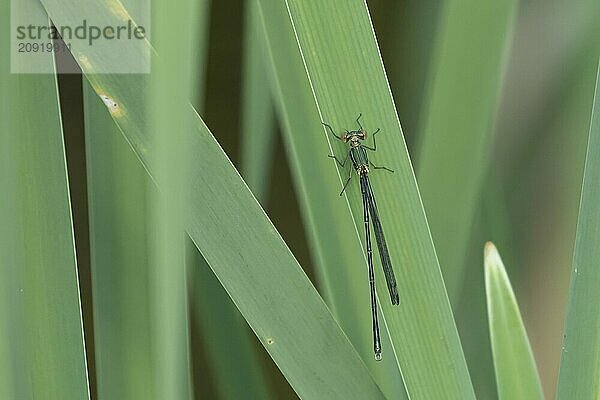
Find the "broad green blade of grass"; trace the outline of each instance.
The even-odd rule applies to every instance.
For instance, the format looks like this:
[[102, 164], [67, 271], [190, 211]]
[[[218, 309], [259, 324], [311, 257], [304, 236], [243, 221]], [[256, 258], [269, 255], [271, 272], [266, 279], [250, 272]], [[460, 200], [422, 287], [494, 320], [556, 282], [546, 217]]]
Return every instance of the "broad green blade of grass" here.
[[502, 71], [508, 52], [517, 5], [517, 0], [494, 2], [451, 0], [442, 7], [437, 44], [433, 61], [428, 91], [425, 97], [426, 105], [422, 112], [422, 117], [419, 148], [417, 152], [417, 178], [450, 300], [453, 304], [462, 284], [466, 253], [478, 196], [487, 167], [488, 151], [498, 105]]
[[[328, 2], [287, 0], [289, 10], [321, 117], [338, 132], [357, 128], [356, 117], [362, 112], [362, 124], [370, 133], [381, 127], [376, 153], [369, 153], [374, 164], [387, 166], [395, 170], [394, 174], [372, 170], [372, 179], [380, 213], [394, 265], [401, 299], [400, 307], [391, 305], [380, 267], [376, 271], [381, 309], [390, 332], [394, 352], [400, 366], [409, 397], [413, 399], [450, 398], [468, 399], [475, 397], [456, 330], [410, 162], [366, 7], [363, 2]], [[329, 150], [343, 158], [347, 148], [336, 141], [322, 128], [318, 131], [305, 131], [305, 138], [314, 148], [314, 157]], [[356, 175], [345, 193], [356, 227], [362, 227], [363, 215], [359, 187]], [[340, 170], [340, 179], [337, 187], [329, 188], [334, 197], [348, 174], [348, 170]], [[363, 237], [362, 229], [355, 229], [339, 234]], [[364, 257], [360, 247], [353, 250], [356, 257]], [[387, 349], [385, 354], [389, 356], [392, 349]]]
[[[0, 329], [5, 333], [0, 342], [0, 398], [14, 398], [16, 394], [16, 376], [13, 372], [18, 363], [13, 362], [13, 349], [9, 340], [10, 336], [6, 328], [11, 326], [13, 317], [11, 302], [13, 297], [12, 286], [15, 279], [12, 268], [8, 268], [10, 260], [15, 261], [10, 256], [9, 250], [12, 246], [12, 241], [7, 240], [13, 235], [7, 237], [9, 224], [13, 221], [14, 212], [6, 199], [0, 206], [0, 258], [6, 261], [0, 265]], [[14, 77], [10, 75], [9, 57], [3, 57], [0, 61], [0, 84], [4, 89], [0, 95], [0, 184], [7, 188], [15, 182], [15, 172], [11, 163], [11, 146], [9, 140], [14, 140], [10, 135], [12, 129], [10, 119], [9, 105], [11, 101], [9, 86]], [[9, 18], [10, 13], [8, 2], [2, 2], [0, 6], [0, 23], [5, 24], [10, 23]], [[10, 39], [7, 35], [1, 35], [0, 40], [0, 50], [5, 54], [9, 51]]]
[[600, 298], [597, 288], [600, 277], [597, 264], [600, 254], [598, 243], [600, 239], [600, 190], [598, 183], [600, 176], [600, 69], [599, 69], [596, 86], [583, 183], [574, 255], [568, 311], [563, 344], [558, 390], [558, 399], [596, 399], [600, 397], [600, 317], [598, 313]]
[[[90, 87], [85, 85], [86, 138], [88, 167], [88, 186], [90, 212], [94, 293], [94, 320], [99, 399], [125, 398], [130, 399], [149, 399], [158, 398], [155, 385], [150, 385], [157, 362], [151, 355], [151, 328], [148, 310], [150, 303], [148, 280], [149, 259], [147, 255], [148, 225], [145, 219], [149, 212], [146, 192], [155, 190], [147, 178], [146, 173], [118, 130], [103, 104]], [[247, 336], [251, 332], [201, 256], [197, 255], [191, 261], [191, 285], [198, 285], [192, 296], [197, 319], [203, 317], [203, 337], [213, 339], [206, 347], [220, 393], [234, 393], [223, 398], [241, 398], [245, 394], [252, 398], [265, 398], [264, 382]], [[228, 347], [219, 349], [210, 343], [229, 342]]]
[[[9, 336], [5, 334], [5, 339], [0, 341], [0, 397], [9, 399], [15, 397], [16, 393], [15, 384], [15, 377], [13, 373], [14, 364], [12, 362], [11, 346], [7, 339]], [[6, 305], [10, 304], [10, 287], [13, 280], [6, 272], [4, 268], [0, 272], [3, 278], [0, 282], [0, 326], [7, 327], [11, 325], [11, 314], [9, 309]], [[4, 176], [10, 172], [7, 165], [2, 161], [8, 161], [8, 155], [3, 150], [0, 154], [2, 158], [0, 161], [0, 167], [2, 167], [2, 175], [0, 175], [0, 182], [5, 182], [9, 180]], [[8, 221], [8, 207], [4, 207], [0, 209], [0, 221]], [[8, 256], [4, 254], [5, 248], [0, 248], [0, 255], [3, 259], [8, 260]], [[5, 145], [2, 150], [9, 149]]]
[[[339, 178], [327, 155], [327, 147], [317, 148], [308, 138], [314, 133], [320, 133], [322, 128], [308, 79], [284, 2], [260, 2], [270, 55], [279, 115], [283, 123], [284, 142], [292, 167], [294, 181], [301, 195], [300, 202], [305, 225], [309, 227], [308, 234], [321, 290], [336, 318], [370, 370], [386, 398], [401, 399], [405, 393], [398, 365], [391, 352], [379, 364], [373, 357], [372, 333], [367, 269], [364, 259], [356, 254], [356, 249], [361, 247], [358, 236], [343, 233], [354, 231], [353, 221], [343, 199], [339, 197]], [[389, 337], [384, 329], [383, 334], [383, 346], [390, 350]]]
[[492, 346], [498, 393], [499, 400], [524, 399], [543, 399], [542, 389], [534, 359], [516, 299], [502, 261], [495, 246], [489, 241], [485, 247], [484, 261], [485, 265], [485, 281], [487, 300], [489, 327]]
[[[3, 318], [0, 339], [4, 352], [0, 366], [0, 382], [8, 386], [0, 389], [7, 399], [49, 398], [62, 399], [89, 399], [85, 348], [84, 344], [76, 258], [74, 244], [68, 182], [56, 78], [53, 74], [37, 75], [9, 74], [10, 51], [7, 34], [1, 40], [2, 55], [0, 77], [2, 88], [0, 95], [2, 107], [0, 146], [2, 154], [0, 217], [0, 278], [3, 288], [0, 307]], [[30, 23], [48, 27], [48, 18], [38, 2], [25, 1], [20, 3], [17, 12], [24, 12]], [[50, 53], [29, 54], [29, 60], [52, 70], [54, 61]], [[0, 16], [3, 26], [10, 26], [8, 2], [2, 2]]]
[[245, 181], [259, 200], [264, 203], [267, 192], [271, 167], [273, 163], [273, 156], [275, 136], [274, 116], [266, 65], [268, 61], [265, 45], [262, 35], [262, 28], [258, 8], [257, 0], [245, 0], [245, 7], [243, 91], [242, 126], [242, 171]]
[[189, 262], [195, 269], [191, 283], [194, 297], [194, 305], [198, 310], [196, 316], [199, 320], [205, 347], [218, 392], [223, 400], [250, 399], [262, 399], [267, 400], [271, 397], [262, 367], [257, 356], [256, 350], [250, 336], [251, 332], [242, 317], [206, 262], [194, 247], [188, 257]]
[[[252, 332], [207, 263], [194, 245], [188, 240], [187, 256], [186, 260], [192, 306], [190, 311], [194, 313], [203, 342], [203, 349], [210, 365], [211, 376], [206, 376], [200, 379], [196, 378], [196, 382], [214, 379], [216, 389], [224, 400], [245, 398], [269, 399], [268, 383], [265, 378], [252, 337]], [[190, 98], [200, 99], [198, 109], [202, 110], [206, 76], [207, 52], [209, 17], [209, 0], [204, 0], [194, 4], [198, 8], [197, 15], [198, 33], [195, 37], [195, 54], [193, 60], [197, 73], [192, 74], [196, 81], [192, 86], [198, 88]], [[256, 87], [256, 79], [263, 85], [264, 73], [256, 68], [256, 56], [248, 55], [252, 61], [252, 72], [248, 78], [254, 80], [247, 97], [256, 102], [267, 101], [270, 106], [270, 99], [264, 96], [264, 88], [260, 86]], [[249, 167], [255, 175], [262, 176], [263, 172], [255, 159], [250, 161], [253, 165]], [[260, 123], [263, 117], [254, 118], [252, 111], [248, 124]], [[247, 129], [262, 129], [266, 127], [255, 126]], [[259, 139], [255, 144], [260, 141], [262, 131], [257, 134]], [[196, 397], [200, 396], [204, 393], [195, 393]], [[251, 46], [257, 45], [254, 39]]]
[[[210, 365], [211, 376], [196, 378], [196, 382], [204, 382], [209, 379], [214, 379], [216, 389], [223, 400], [247, 398], [266, 400], [270, 398], [267, 382], [251, 336], [252, 332], [220, 283], [196, 247], [189, 240], [186, 259], [192, 303], [191, 311], [197, 324], [203, 340], [203, 349]], [[256, 108], [254, 103], [261, 104], [266, 102], [270, 108], [270, 98], [265, 95], [265, 76], [263, 71], [257, 68], [258, 55], [251, 53], [246, 56], [251, 69], [246, 78], [252, 80], [246, 91], [248, 106], [246, 126], [249, 131], [256, 131], [252, 137], [247, 136], [249, 147], [260, 144], [274, 133], [271, 126], [264, 126], [263, 106]], [[197, 2], [199, 31], [196, 37], [194, 64], [198, 65], [195, 76], [198, 82], [191, 86], [199, 88], [191, 98], [203, 99], [198, 103], [201, 110], [204, 97], [206, 54], [209, 20], [209, 0]], [[255, 157], [259, 154], [249, 154], [246, 165], [254, 179], [256, 186], [250, 185], [256, 195], [260, 195], [262, 183], [258, 178], [266, 179], [266, 163]], [[257, 44], [254, 35], [250, 45], [253, 52]], [[204, 395], [196, 383], [195, 387], [201, 393], [194, 393], [196, 397]], [[262, 132], [267, 128], [271, 128], [270, 132]]]
[[[0, 341], [0, 398], [11, 398], [15, 396], [15, 377], [13, 374], [14, 365], [12, 361], [11, 347], [8, 338], [8, 334], [5, 334], [5, 338]], [[3, 279], [0, 280], [0, 325], [6, 333], [6, 327], [11, 326], [11, 310], [8, 306], [11, 302], [11, 286], [13, 279], [9, 273], [7, 267], [0, 270]], [[9, 174], [12, 173], [8, 164], [9, 158], [8, 151], [9, 147], [3, 145], [0, 149], [0, 183], [9, 182]], [[0, 207], [0, 220], [3, 224], [9, 221], [10, 215], [9, 207]], [[5, 99], [0, 98], [2, 110], [0, 110], [0, 116], [4, 121], [8, 120], [6, 113], [3, 111], [8, 109]], [[0, 246], [0, 257], [5, 260], [11, 259], [6, 253], [5, 246]], [[4, 124], [0, 126], [3, 135], [6, 127]], [[3, 76], [0, 80], [0, 84], [5, 84]], [[4, 240], [4, 231], [1, 238]], [[4, 74], [4, 69], [0, 73]]]
[[148, 383], [153, 381], [156, 361], [152, 355], [151, 318], [149, 312], [150, 300], [148, 283], [149, 279], [148, 230], [146, 218], [149, 212], [146, 192], [153, 189], [144, 170], [118, 130], [101, 100], [88, 84], [84, 82], [84, 104], [88, 185], [92, 280], [94, 307], [94, 335], [95, 343], [97, 387], [99, 399], [158, 399], [155, 386]]
[[191, 399], [193, 395], [191, 385], [191, 373], [187, 300], [186, 247], [187, 239], [184, 228], [185, 212], [188, 208], [185, 187], [189, 172], [187, 168], [194, 154], [187, 151], [188, 135], [194, 121], [185, 116], [190, 109], [173, 100], [178, 97], [189, 99], [192, 94], [191, 53], [194, 29], [192, 29], [192, 2], [171, 3], [166, 0], [158, 0], [153, 3], [154, 11], [152, 15], [153, 47], [163, 56], [152, 58], [152, 78], [145, 93], [147, 101], [145, 105], [149, 116], [151, 137], [150, 144], [156, 151], [149, 156], [149, 161], [156, 166], [155, 180], [161, 183], [158, 195], [151, 198], [152, 244], [154, 258], [151, 267], [151, 282], [153, 302], [153, 327], [155, 350], [159, 367], [155, 372], [155, 382], [161, 399]]
[[[184, 218], [187, 231], [244, 317], [299, 396], [303, 398], [317, 398], [374, 399], [383, 397], [361, 360], [289, 250], [207, 128], [181, 94], [169, 99], [181, 108], [192, 128], [185, 136], [186, 153], [195, 155], [189, 162], [190, 171], [184, 175], [188, 207]], [[96, 92], [111, 100], [108, 107], [111, 115], [149, 173], [163, 189], [162, 174], [157, 175], [152, 140], [149, 136], [151, 120], [147, 116], [144, 100], [149, 80], [156, 79], [155, 75], [92, 74], [108, 63], [127, 64], [153, 52], [147, 42], [132, 42], [129, 51], [111, 55], [100, 47], [90, 47], [74, 39], [72, 43], [72, 52]], [[55, 23], [76, 25], [83, 15], [94, 19], [89, 24], [117, 25], [127, 10], [118, 7], [108, 10], [103, 3], [83, 3], [75, 1], [43, 0], [44, 5]]]

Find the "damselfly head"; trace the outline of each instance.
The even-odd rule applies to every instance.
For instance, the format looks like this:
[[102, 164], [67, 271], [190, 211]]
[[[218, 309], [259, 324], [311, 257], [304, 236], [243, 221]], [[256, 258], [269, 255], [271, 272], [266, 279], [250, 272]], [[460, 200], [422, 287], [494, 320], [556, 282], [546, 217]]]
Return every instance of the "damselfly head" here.
[[359, 130], [353, 131], [346, 131], [346, 132], [342, 137], [342, 138], [345, 142], [349, 142], [352, 144], [358, 144], [360, 140], [364, 140], [366, 137], [366, 130], [365, 132], [363, 128]]

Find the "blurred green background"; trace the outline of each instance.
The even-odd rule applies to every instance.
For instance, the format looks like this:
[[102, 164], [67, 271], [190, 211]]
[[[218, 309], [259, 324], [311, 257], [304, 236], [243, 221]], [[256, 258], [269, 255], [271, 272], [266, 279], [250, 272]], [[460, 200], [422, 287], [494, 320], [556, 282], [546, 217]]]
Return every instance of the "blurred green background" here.
[[[522, 312], [547, 398], [555, 397], [583, 168], [600, 42], [600, 1], [521, 0], [516, 6], [508, 35], [503, 38], [507, 49], [502, 55], [497, 102], [490, 117], [489, 140], [483, 144], [485, 159], [465, 168], [479, 169], [480, 175], [472, 202], [461, 204], [472, 217], [464, 247], [464, 272], [450, 296], [473, 384], [479, 399], [495, 399], [496, 393], [487, 324], [482, 255], [484, 241], [493, 240], [502, 254]], [[437, 0], [369, 0], [368, 4], [388, 77], [413, 164], [419, 179], [421, 146], [427, 125], [427, 112], [432, 106], [429, 94], [435, 84], [441, 43], [455, 24], [468, 26], [471, 16], [468, 12], [453, 18], [447, 14], [456, 2]], [[246, 65], [243, 59], [249, 46], [247, 20], [248, 4], [240, 0], [210, 2], [204, 10], [208, 22], [205, 76], [198, 79], [204, 96], [195, 100], [195, 106], [237, 168], [243, 170], [243, 112]], [[89, 350], [94, 347], [86, 178], [82, 80], [79, 75], [60, 75], [59, 81], [73, 208], [85, 330]], [[281, 126], [274, 110], [265, 110], [266, 124], [276, 133], [264, 156], [271, 158], [260, 202], [314, 284], [318, 286], [289, 164], [280, 134]], [[210, 353], [219, 340], [203, 335], [201, 317], [192, 308], [190, 325], [195, 398], [219, 399], [224, 395], [213, 378], [214, 367]], [[261, 367], [272, 384], [275, 398], [296, 398], [295, 394], [249, 329], [245, 328], [252, 346], [260, 353]], [[468, 77], [469, 65], [480, 65], [479, 52], [471, 52], [468, 42], [459, 59]], [[438, 253], [446, 239], [432, 228], [434, 241], [443, 271], [445, 259]], [[487, 37], [472, 38], [474, 48], [487, 48]], [[87, 351], [90, 370], [94, 371], [96, 359], [94, 352]], [[471, 93], [455, 91], [457, 105]], [[445, 199], [429, 199], [422, 190], [428, 216], [428, 205]], [[95, 390], [95, 377], [91, 373], [92, 394]], [[459, 114], [457, 124], [448, 129], [461, 128]]]

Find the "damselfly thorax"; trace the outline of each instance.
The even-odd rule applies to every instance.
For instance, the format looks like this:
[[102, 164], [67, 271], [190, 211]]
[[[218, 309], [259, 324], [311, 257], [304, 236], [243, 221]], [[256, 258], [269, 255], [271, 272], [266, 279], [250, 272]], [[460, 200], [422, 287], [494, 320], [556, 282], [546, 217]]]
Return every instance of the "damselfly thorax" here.
[[349, 156], [354, 168], [359, 175], [364, 174], [369, 172], [368, 166], [369, 162], [367, 154], [364, 148], [360, 144], [357, 146], [351, 147], [349, 151]]

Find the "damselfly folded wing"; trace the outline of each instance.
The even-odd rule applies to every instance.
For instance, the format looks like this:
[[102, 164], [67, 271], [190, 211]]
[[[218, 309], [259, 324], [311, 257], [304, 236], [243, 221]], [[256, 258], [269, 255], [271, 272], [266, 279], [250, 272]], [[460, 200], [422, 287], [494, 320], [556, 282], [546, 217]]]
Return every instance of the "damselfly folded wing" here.
[[365, 174], [364, 178], [368, 187], [368, 191], [369, 209], [380, 257], [392, 304], [397, 305], [399, 304], [399, 297], [396, 280], [390, 258], [381, 222], [379, 218], [377, 206], [371, 185], [367, 176]]

